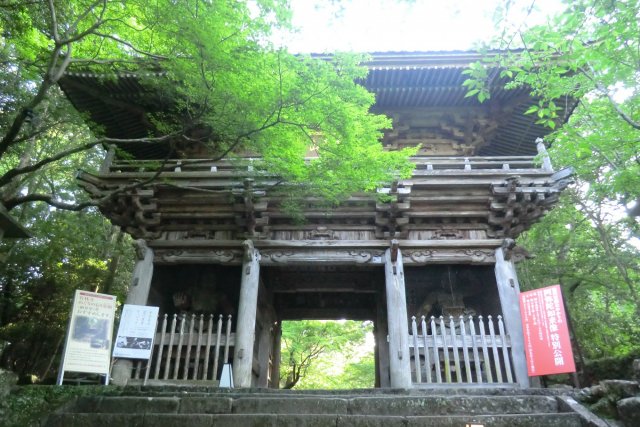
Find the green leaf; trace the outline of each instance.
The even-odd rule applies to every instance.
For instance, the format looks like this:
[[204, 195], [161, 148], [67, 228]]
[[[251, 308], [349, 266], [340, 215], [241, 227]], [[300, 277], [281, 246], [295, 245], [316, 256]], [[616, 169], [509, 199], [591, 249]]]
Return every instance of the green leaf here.
[[479, 93], [480, 91], [480, 89], [472, 89], [465, 94], [465, 98], [467, 98], [475, 95]]

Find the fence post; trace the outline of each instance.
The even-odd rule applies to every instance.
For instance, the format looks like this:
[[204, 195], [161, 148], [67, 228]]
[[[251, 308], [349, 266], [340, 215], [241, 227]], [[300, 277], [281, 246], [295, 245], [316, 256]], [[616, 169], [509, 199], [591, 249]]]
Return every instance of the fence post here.
[[529, 388], [530, 384], [527, 369], [525, 354], [524, 339], [520, 312], [519, 297], [520, 291], [515, 266], [511, 260], [505, 260], [503, 247], [496, 249], [495, 256], [496, 261], [495, 270], [496, 281], [505, 325], [511, 340], [511, 348], [516, 381], [521, 388]]

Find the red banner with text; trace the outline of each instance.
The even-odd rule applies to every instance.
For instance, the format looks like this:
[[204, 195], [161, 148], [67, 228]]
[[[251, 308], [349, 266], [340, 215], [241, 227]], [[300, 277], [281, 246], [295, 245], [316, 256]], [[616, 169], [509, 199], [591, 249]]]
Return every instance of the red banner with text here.
[[554, 285], [548, 287], [520, 293], [520, 306], [523, 328], [528, 372], [528, 376], [535, 376], [575, 372], [575, 367], [560, 285]]

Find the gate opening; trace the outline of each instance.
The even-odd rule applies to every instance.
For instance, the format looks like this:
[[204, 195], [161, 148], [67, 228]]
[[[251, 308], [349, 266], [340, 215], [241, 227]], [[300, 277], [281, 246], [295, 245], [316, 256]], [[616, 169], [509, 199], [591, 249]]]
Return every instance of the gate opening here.
[[281, 357], [279, 386], [284, 389], [340, 389], [373, 388], [376, 380], [375, 367], [373, 322], [353, 320], [298, 320], [298, 321], [282, 321]]

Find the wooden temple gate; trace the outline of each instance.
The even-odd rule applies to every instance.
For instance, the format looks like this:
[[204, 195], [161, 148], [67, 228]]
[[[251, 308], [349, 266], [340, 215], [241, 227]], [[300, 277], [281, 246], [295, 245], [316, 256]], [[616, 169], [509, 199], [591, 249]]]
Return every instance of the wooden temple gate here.
[[[518, 300], [519, 288], [514, 262], [526, 255], [512, 240], [550, 210], [568, 181], [569, 171], [554, 172], [540, 137], [549, 132], [524, 113], [532, 101], [524, 88], [507, 91], [499, 84], [492, 88], [492, 101], [482, 105], [465, 96], [463, 69], [480, 57], [473, 53], [376, 54], [368, 64], [370, 73], [362, 83], [377, 95], [374, 110], [392, 116], [395, 126], [381, 141], [390, 150], [421, 143], [412, 178], [395, 181], [377, 191], [386, 197], [358, 193], [332, 209], [311, 198], [302, 209], [306, 222], [301, 225], [283, 206], [283, 195], [270, 190], [280, 179], [255, 167], [260, 159], [242, 158], [212, 162], [205, 153], [186, 158], [167, 144], [120, 143], [111, 147], [99, 173], [79, 172], [78, 181], [95, 199], [125, 188], [101, 210], [113, 222], [139, 241], [138, 261], [126, 303], [158, 305], [162, 316], [176, 313], [232, 315], [233, 322], [227, 332], [179, 334], [169, 326], [148, 373], [126, 360], [117, 361], [112, 374], [116, 383], [145, 378], [211, 381], [221, 362], [213, 354], [232, 363], [235, 387], [277, 387], [281, 322], [285, 320], [352, 318], [375, 322], [377, 387], [424, 387], [444, 383], [468, 387], [492, 384], [528, 387]], [[148, 135], [150, 123], [131, 116], [129, 104], [141, 110], [142, 80], [132, 72], [109, 80], [91, 73], [67, 73], [59, 83], [72, 102], [104, 127], [107, 135]], [[207, 340], [224, 342], [226, 352]], [[573, 106], [564, 102], [559, 107], [568, 112]], [[173, 338], [180, 343], [164, 345]], [[102, 102], [116, 96], [117, 102]]]

